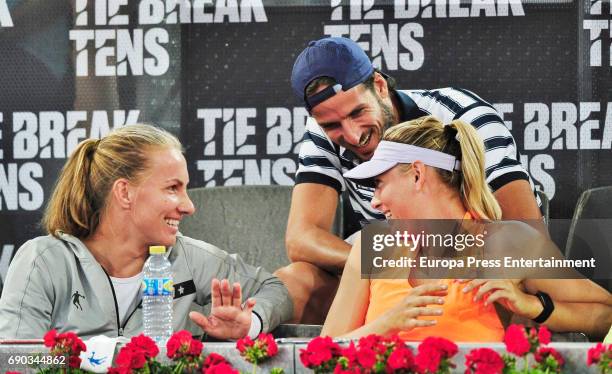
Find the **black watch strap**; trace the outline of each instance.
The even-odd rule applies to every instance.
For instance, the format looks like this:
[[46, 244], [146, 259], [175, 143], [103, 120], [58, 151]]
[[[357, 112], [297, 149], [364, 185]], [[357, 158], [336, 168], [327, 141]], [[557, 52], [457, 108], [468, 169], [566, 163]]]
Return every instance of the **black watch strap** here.
[[542, 312], [536, 317], [532, 320], [540, 324], [545, 322], [550, 316], [554, 310], [554, 304], [552, 300], [548, 294], [544, 292], [538, 291], [535, 296], [537, 296], [543, 307]]

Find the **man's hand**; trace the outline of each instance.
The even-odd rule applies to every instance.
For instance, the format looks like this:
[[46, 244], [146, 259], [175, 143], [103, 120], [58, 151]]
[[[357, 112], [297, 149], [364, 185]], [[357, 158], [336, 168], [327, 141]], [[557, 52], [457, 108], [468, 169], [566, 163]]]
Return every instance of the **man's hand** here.
[[214, 278], [211, 283], [211, 287], [212, 307], [210, 316], [207, 317], [197, 312], [190, 312], [189, 317], [209, 335], [219, 339], [240, 339], [247, 335], [251, 326], [252, 312], [255, 303], [255, 299], [248, 299], [242, 306], [242, 295], [240, 283], [234, 283], [231, 287], [227, 278], [220, 281]]
[[521, 279], [515, 279], [495, 280], [491, 279], [476, 279], [468, 282], [467, 286], [463, 290], [464, 294], [477, 288], [473, 301], [477, 302], [484, 298], [486, 305], [496, 302], [500, 304], [506, 309], [511, 312], [531, 319], [535, 318], [542, 310], [542, 306], [537, 297], [526, 293], [523, 289]]

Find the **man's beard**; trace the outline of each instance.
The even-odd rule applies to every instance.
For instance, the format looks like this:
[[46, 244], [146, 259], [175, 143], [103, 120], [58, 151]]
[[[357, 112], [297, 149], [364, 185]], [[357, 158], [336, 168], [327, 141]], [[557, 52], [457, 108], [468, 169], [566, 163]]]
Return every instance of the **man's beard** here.
[[382, 131], [380, 135], [380, 139], [381, 141], [385, 131], [395, 124], [395, 120], [391, 106], [387, 105], [378, 95], [375, 95], [378, 103], [381, 109], [382, 115], [382, 122], [383, 126]]
[[[378, 142], [382, 141], [384, 133], [388, 129], [392, 126], [396, 124], [393, 112], [392, 107], [386, 104], [378, 95], [374, 93], [376, 99], [380, 109], [382, 119], [381, 122], [382, 127], [376, 126], [373, 128], [373, 132], [371, 136], [376, 139], [377, 138]], [[356, 146], [347, 143], [342, 139], [338, 144], [350, 150], [354, 153], [359, 154]], [[362, 139], [360, 137], [360, 144]], [[368, 143], [372, 141], [371, 138]]]

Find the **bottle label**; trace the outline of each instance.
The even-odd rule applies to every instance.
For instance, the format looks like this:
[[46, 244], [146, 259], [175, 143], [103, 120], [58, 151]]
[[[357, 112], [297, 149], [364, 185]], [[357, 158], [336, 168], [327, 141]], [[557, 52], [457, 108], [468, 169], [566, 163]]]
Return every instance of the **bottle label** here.
[[173, 286], [173, 280], [170, 278], [144, 278], [143, 281], [143, 296], [172, 296], [174, 291]]

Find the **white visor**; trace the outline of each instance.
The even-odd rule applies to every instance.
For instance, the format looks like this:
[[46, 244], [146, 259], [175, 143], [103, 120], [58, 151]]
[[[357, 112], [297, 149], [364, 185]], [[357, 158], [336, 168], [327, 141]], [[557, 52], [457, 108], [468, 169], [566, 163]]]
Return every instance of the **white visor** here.
[[[387, 141], [381, 141], [375, 151], [371, 159], [359, 165], [347, 172], [343, 174], [345, 178], [356, 180], [368, 180], [377, 176], [389, 170], [398, 164], [409, 164], [419, 160], [426, 165], [449, 171], [457, 170], [461, 170], [460, 161], [453, 156], [449, 154], [429, 149], [402, 143]], [[367, 181], [366, 185], [372, 185], [372, 181]]]

